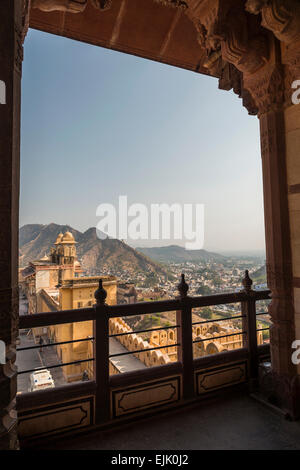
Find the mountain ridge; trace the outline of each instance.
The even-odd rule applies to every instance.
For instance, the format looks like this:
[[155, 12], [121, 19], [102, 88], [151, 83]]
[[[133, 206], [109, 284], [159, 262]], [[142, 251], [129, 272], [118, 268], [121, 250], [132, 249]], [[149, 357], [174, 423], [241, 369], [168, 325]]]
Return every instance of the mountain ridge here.
[[163, 247], [140, 247], [135, 249], [140, 252], [141, 252], [152, 259], [158, 262], [167, 263], [173, 262], [176, 263], [192, 262], [207, 261], [219, 261], [221, 262], [227, 259], [227, 257], [223, 255], [216, 253], [207, 251], [203, 249], [199, 250], [186, 250], [185, 248], [178, 245], [171, 245]]
[[89, 274], [104, 273], [104, 272], [114, 274], [126, 271], [134, 275], [139, 273], [143, 273], [147, 276], [162, 276], [167, 278], [171, 275], [161, 266], [157, 263], [120, 240], [106, 237], [94, 227], [91, 227], [84, 232], [75, 229], [68, 225], [51, 224], [28, 224], [21, 227], [19, 231], [19, 261], [20, 267], [24, 267], [31, 261], [39, 259], [49, 252], [60, 232], [70, 231], [73, 235], [76, 241], [77, 254], [82, 266]]

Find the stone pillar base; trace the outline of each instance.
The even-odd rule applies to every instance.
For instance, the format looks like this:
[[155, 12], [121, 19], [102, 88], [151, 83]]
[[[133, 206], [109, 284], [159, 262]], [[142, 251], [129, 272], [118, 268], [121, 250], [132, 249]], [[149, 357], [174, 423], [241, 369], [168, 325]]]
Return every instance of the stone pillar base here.
[[259, 393], [265, 401], [276, 407], [281, 409], [285, 414], [287, 419], [296, 420], [300, 419], [300, 376], [296, 375], [292, 376], [280, 375], [273, 371], [270, 362], [265, 362], [260, 365], [259, 370]]

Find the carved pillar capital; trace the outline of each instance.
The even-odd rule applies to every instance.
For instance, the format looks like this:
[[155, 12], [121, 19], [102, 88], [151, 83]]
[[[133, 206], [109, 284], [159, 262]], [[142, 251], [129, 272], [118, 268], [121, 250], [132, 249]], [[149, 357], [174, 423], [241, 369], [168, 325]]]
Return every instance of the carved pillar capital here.
[[198, 33], [198, 39], [200, 44], [205, 48], [207, 55], [207, 60], [204, 65], [214, 74], [219, 66], [218, 63], [222, 60], [233, 64], [239, 71], [253, 73], [261, 67], [268, 61], [269, 53], [267, 36], [261, 27], [258, 19], [245, 11], [243, 0], [229, 0], [225, 2], [220, 0], [202, 0], [201, 2], [194, 0], [187, 0], [188, 6], [186, 13], [193, 22]]
[[[243, 104], [248, 110], [250, 114], [262, 114], [278, 109], [286, 103], [291, 103], [292, 83], [300, 78], [300, 3], [295, 0], [246, 0], [211, 0], [185, 0], [186, 6], [186, 14], [192, 21], [198, 34], [198, 40], [201, 46], [206, 52], [206, 58], [203, 63], [211, 75], [220, 77], [220, 88], [238, 90], [237, 94], [243, 99]], [[277, 39], [281, 40], [284, 53], [284, 61], [280, 56], [280, 52], [276, 51], [277, 56], [274, 61], [274, 48], [280, 49], [280, 44]], [[163, 3], [178, 6], [183, 2], [178, 0], [157, 0]], [[236, 74], [238, 70], [242, 75]], [[227, 77], [231, 76], [231, 82]]]
[[258, 115], [260, 116], [269, 112], [282, 109], [284, 101], [284, 78], [283, 67], [278, 64], [271, 64], [261, 69], [255, 74], [244, 74], [243, 81], [245, 87], [251, 95], [255, 103], [258, 110]]
[[232, 64], [224, 62], [220, 76], [219, 87], [226, 90], [232, 89], [243, 100], [243, 104], [251, 115], [256, 115], [260, 116], [269, 112], [279, 110], [283, 108], [285, 96], [285, 71], [284, 67], [280, 62], [278, 55], [278, 44], [275, 44], [276, 39], [270, 40], [270, 59], [264, 66], [259, 68], [255, 73], [243, 72], [239, 70]]
[[228, 91], [232, 89], [235, 94], [242, 99], [242, 103], [244, 107], [248, 110], [249, 115], [258, 115], [258, 109], [256, 104], [250, 92], [244, 87], [243, 74], [242, 72], [238, 70], [235, 66], [225, 61], [223, 64], [219, 81], [219, 88]]
[[286, 43], [290, 43], [296, 40], [300, 39], [300, 3], [294, 0], [247, 0], [246, 7], [247, 11], [256, 15], [261, 14], [262, 18], [262, 26], [272, 31], [279, 40]]

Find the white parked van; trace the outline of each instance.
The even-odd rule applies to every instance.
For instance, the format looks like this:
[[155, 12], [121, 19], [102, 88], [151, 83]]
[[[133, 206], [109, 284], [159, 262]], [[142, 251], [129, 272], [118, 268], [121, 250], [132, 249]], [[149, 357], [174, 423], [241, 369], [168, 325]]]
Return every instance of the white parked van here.
[[31, 391], [41, 390], [43, 389], [50, 388], [54, 388], [55, 386], [52, 376], [49, 370], [45, 369], [41, 370], [38, 370], [32, 373], [30, 376]]

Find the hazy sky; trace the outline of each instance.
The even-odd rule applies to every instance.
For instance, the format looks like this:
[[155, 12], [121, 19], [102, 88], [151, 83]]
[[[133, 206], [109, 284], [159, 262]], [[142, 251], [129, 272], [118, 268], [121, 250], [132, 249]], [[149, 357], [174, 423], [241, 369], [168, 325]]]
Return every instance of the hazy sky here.
[[[217, 80], [170, 66], [30, 30], [25, 43], [25, 57], [23, 71], [20, 224], [53, 222], [70, 225], [82, 231], [97, 224], [96, 209], [99, 203], [117, 203], [118, 195], [127, 195], [129, 204], [137, 202], [149, 205], [153, 203], [205, 203], [205, 248], [213, 250], [264, 250], [263, 204], [258, 119], [249, 116], [237, 96], [232, 93], [219, 90]], [[141, 241], [138, 245], [151, 246], [158, 243]]]

